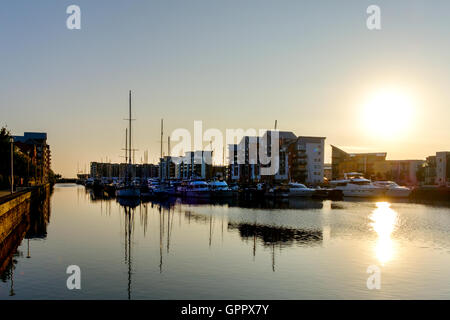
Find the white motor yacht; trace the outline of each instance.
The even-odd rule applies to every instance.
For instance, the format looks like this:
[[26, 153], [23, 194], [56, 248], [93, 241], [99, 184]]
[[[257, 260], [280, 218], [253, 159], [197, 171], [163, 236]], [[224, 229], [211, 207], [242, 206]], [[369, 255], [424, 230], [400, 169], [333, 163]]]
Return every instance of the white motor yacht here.
[[269, 189], [266, 193], [267, 196], [280, 198], [301, 197], [311, 197], [315, 191], [315, 190], [307, 187], [303, 184], [294, 182], [290, 182], [290, 183], [277, 186]]
[[374, 184], [374, 185], [384, 189], [385, 193], [384, 192], [385, 196], [390, 197], [397, 197], [404, 198], [409, 197], [410, 194], [412, 190], [409, 188], [402, 186], [400, 186], [396, 183], [392, 181], [376, 181], [372, 183]]
[[307, 187], [303, 184], [294, 182], [290, 182], [288, 185], [288, 196], [291, 197], [311, 197], [315, 191], [315, 189], [309, 188]]
[[349, 176], [346, 173], [345, 177], [347, 178], [340, 180], [334, 180], [330, 181], [330, 185], [336, 190], [341, 190], [344, 197], [379, 197], [384, 195], [384, 189], [373, 184], [370, 180], [366, 179], [360, 174], [356, 174]]

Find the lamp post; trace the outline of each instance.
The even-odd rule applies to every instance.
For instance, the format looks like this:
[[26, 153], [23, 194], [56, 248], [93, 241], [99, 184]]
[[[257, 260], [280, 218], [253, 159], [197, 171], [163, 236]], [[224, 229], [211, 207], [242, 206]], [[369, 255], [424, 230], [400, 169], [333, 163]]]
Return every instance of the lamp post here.
[[30, 240], [28, 237], [27, 242], [27, 254], [26, 258], [31, 258], [30, 253], [29, 242], [30, 244], [29, 240]]
[[13, 137], [10, 137], [11, 149], [11, 194], [15, 193], [14, 192], [14, 174], [13, 157], [14, 145], [14, 141]]
[[30, 150], [28, 150], [27, 153], [27, 184], [28, 188], [30, 184], [29, 180], [30, 180], [29, 166], [30, 168]]

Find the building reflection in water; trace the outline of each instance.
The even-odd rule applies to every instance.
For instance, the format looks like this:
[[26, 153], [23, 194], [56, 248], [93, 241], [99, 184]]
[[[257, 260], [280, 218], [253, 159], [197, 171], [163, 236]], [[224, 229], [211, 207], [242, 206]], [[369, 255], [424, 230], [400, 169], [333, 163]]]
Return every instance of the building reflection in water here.
[[397, 213], [390, 207], [390, 203], [386, 202], [376, 202], [376, 208], [369, 217], [371, 221], [370, 225], [377, 234], [378, 238], [375, 247], [375, 253], [377, 258], [379, 262], [383, 265], [392, 259], [395, 253], [393, 240], [391, 238], [392, 233], [394, 232], [397, 225]]
[[27, 247], [26, 258], [31, 258], [32, 242], [30, 244], [30, 240], [39, 239], [45, 239], [47, 236], [47, 226], [50, 221], [50, 198], [52, 190], [47, 189], [45, 193], [32, 201], [29, 212], [25, 212], [23, 215], [23, 219], [19, 225], [0, 243], [0, 281], [5, 282], [10, 282], [10, 296], [14, 296], [16, 294], [14, 288], [14, 271], [18, 262], [18, 258], [23, 258], [25, 255], [19, 248], [23, 240], [27, 239]]
[[277, 247], [281, 253], [282, 248], [295, 245], [300, 246], [310, 246], [321, 245], [323, 238], [322, 231], [318, 230], [307, 230], [287, 228], [267, 225], [259, 225], [255, 223], [251, 224], [245, 223], [238, 223], [228, 222], [228, 228], [238, 230], [240, 237], [246, 241], [253, 240], [253, 256], [256, 257], [256, 252], [257, 242], [261, 243], [265, 247], [270, 247], [272, 256], [272, 271], [275, 271], [275, 251]]

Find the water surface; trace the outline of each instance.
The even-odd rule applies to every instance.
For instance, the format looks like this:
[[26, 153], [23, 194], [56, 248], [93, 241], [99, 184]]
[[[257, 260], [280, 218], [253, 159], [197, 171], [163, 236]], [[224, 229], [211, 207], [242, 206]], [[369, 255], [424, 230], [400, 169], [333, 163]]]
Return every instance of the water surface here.
[[[450, 207], [434, 205], [364, 201], [301, 201], [250, 203], [189, 204], [178, 200], [167, 203], [140, 203], [134, 208], [125, 207], [114, 200], [99, 199], [78, 185], [56, 185], [50, 200], [45, 202], [31, 223], [26, 223], [17, 233], [25, 233], [25, 239], [18, 239], [18, 247], [0, 278], [0, 299], [349, 299], [450, 299]], [[81, 269], [81, 290], [68, 290], [66, 269], [70, 265], [78, 265]], [[377, 266], [381, 273], [381, 289], [369, 290], [366, 284], [368, 266]]]

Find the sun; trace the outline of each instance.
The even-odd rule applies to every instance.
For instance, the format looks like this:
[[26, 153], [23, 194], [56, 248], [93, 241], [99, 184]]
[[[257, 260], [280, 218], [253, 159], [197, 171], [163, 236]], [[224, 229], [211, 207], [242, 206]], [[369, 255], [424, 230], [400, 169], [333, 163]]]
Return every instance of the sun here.
[[405, 92], [397, 89], [383, 89], [371, 95], [363, 106], [362, 120], [363, 126], [363, 130], [368, 134], [377, 138], [394, 138], [405, 133], [412, 125], [412, 121], [414, 109], [414, 102], [411, 96]]

